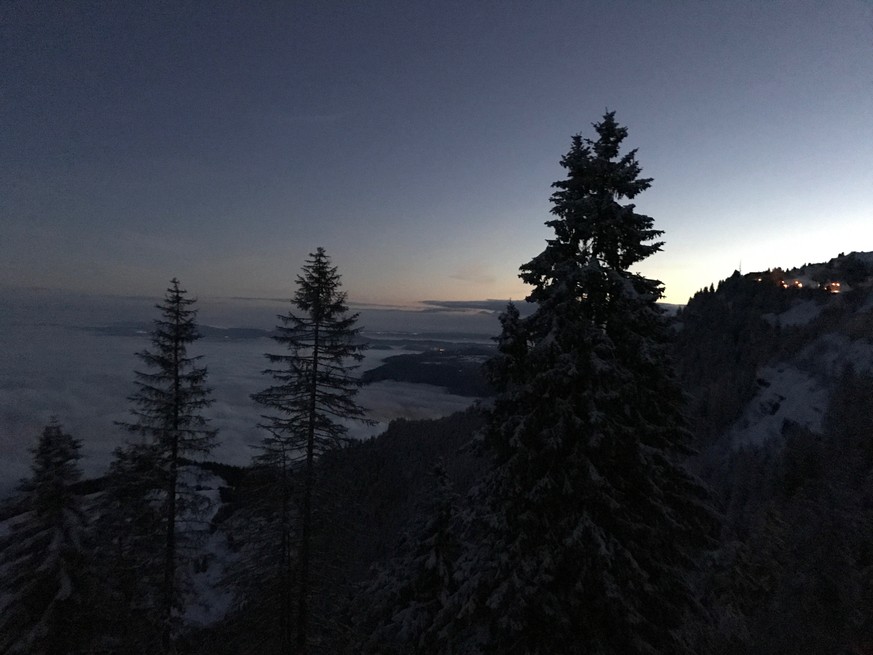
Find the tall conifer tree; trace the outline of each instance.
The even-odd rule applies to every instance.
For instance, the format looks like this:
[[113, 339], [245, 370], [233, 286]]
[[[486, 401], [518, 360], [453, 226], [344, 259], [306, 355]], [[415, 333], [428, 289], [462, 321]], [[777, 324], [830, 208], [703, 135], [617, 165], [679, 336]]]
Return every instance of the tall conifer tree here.
[[[267, 359], [275, 366], [264, 371], [277, 383], [252, 397], [255, 401], [273, 410], [263, 425], [272, 435], [265, 441], [261, 465], [273, 459], [283, 467], [287, 467], [289, 452], [302, 464], [302, 483], [297, 546], [297, 574], [296, 653], [306, 653], [308, 642], [310, 580], [310, 553], [312, 537], [313, 496], [315, 488], [315, 458], [328, 450], [343, 446], [346, 442], [346, 421], [350, 419], [364, 420], [364, 410], [354, 400], [360, 385], [353, 373], [363, 356], [364, 345], [357, 339], [360, 329], [355, 327], [359, 314], [350, 314], [346, 302], [346, 293], [341, 291], [341, 277], [321, 246], [311, 253], [296, 281], [298, 289], [292, 301], [297, 310], [281, 316], [274, 339], [288, 350], [287, 354], [266, 354]], [[283, 550], [283, 561], [290, 561]]]
[[79, 499], [72, 488], [82, 475], [78, 466], [80, 442], [64, 432], [58, 423], [52, 422], [44, 430], [33, 452], [32, 476], [21, 484], [23, 514], [9, 521], [10, 532], [0, 538], [0, 652], [40, 655], [55, 655], [83, 652], [85, 626], [83, 622], [87, 581], [85, 577], [87, 545], [84, 541], [86, 524]]
[[144, 471], [160, 496], [159, 518], [163, 531], [163, 552], [160, 590], [164, 648], [171, 651], [173, 614], [180, 601], [177, 579], [180, 560], [180, 537], [190, 536], [180, 532], [180, 527], [203, 517], [205, 498], [194, 491], [181, 474], [183, 459], [208, 454], [214, 446], [216, 431], [209, 428], [202, 411], [212, 403], [211, 390], [206, 384], [207, 369], [198, 365], [201, 356], [188, 356], [188, 346], [200, 338], [196, 322], [195, 300], [189, 298], [177, 279], [173, 278], [161, 304], [155, 305], [162, 317], [155, 320], [151, 337], [152, 349], [137, 352], [137, 357], [148, 366], [149, 372], [136, 371], [136, 391], [129, 399], [133, 405], [131, 412], [135, 420], [121, 425], [146, 439], [147, 447], [137, 446], [127, 449], [151, 460], [151, 466], [133, 466]]
[[690, 651], [679, 635], [687, 612], [696, 606], [688, 575], [716, 525], [703, 488], [676, 463], [686, 451], [681, 392], [673, 378], [666, 351], [667, 327], [661, 310], [655, 304], [662, 294], [662, 284], [629, 270], [662, 247], [651, 218], [636, 212], [630, 200], [649, 187], [651, 180], [641, 177], [635, 151], [619, 154], [627, 132], [609, 112], [595, 126], [596, 140], [573, 136], [571, 148], [561, 161], [568, 178], [554, 183], [552, 218], [546, 224], [556, 232], [542, 252], [521, 267], [520, 277], [533, 288], [527, 300], [537, 306], [533, 314], [523, 319], [512, 305], [503, 316], [499, 353], [489, 365], [490, 377], [499, 392], [483, 439], [496, 464], [481, 493], [487, 546], [471, 549], [461, 567], [465, 581], [454, 611], [487, 630], [490, 649], [502, 653], [681, 653]]

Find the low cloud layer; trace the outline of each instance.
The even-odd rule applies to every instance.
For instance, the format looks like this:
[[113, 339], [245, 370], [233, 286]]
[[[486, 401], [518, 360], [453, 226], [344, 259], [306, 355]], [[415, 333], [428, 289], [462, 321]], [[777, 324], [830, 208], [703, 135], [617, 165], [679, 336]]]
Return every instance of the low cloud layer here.
[[[109, 311], [84, 310], [74, 302], [64, 309], [56, 304], [26, 306], [7, 314], [0, 327], [0, 495], [6, 495], [30, 471], [31, 449], [46, 423], [55, 416], [69, 433], [83, 442], [81, 466], [88, 476], [104, 473], [114, 450], [132, 437], [114, 422], [128, 420], [130, 404], [127, 399], [134, 391], [134, 370], [142, 366], [134, 353], [150, 346], [147, 336], [115, 336], [82, 329], [92, 318], [96, 324], [110, 324], [112, 319], [122, 322], [148, 314], [153, 302], [129, 301], [137, 312], [122, 315]], [[249, 395], [266, 387], [271, 381], [260, 372], [268, 365], [263, 353], [277, 351], [277, 344], [268, 338], [235, 340], [199, 340], [191, 353], [203, 355], [215, 401], [206, 413], [219, 431], [219, 443], [212, 458], [235, 464], [247, 464], [264, 434], [256, 427], [263, 409], [252, 402]], [[436, 418], [467, 407], [471, 399], [454, 396], [437, 387], [388, 381], [364, 387], [359, 397], [376, 426], [350, 425], [350, 435], [360, 439], [380, 433], [393, 418]], [[385, 357], [398, 354], [398, 350], [370, 349], [361, 369], [376, 367]], [[392, 327], [403, 328], [403, 323], [393, 322]]]

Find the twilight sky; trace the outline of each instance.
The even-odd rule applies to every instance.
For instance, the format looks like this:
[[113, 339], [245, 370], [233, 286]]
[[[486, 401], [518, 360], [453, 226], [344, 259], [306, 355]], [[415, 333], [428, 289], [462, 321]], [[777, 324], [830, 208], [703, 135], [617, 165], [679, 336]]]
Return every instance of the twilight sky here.
[[639, 268], [667, 284], [667, 301], [682, 303], [696, 290], [733, 272], [827, 260], [842, 251], [873, 250], [873, 4], [870, 0], [750, 1], [395, 1], [214, 3], [206, 2], [0, 2], [0, 285], [49, 287], [96, 293], [159, 295], [174, 275], [196, 296], [289, 296], [305, 255], [321, 244], [339, 267], [352, 301], [401, 304], [426, 299], [520, 298], [526, 294], [516, 270], [544, 248], [551, 182], [564, 176], [558, 162], [576, 132], [592, 136], [591, 124], [609, 107], [630, 131], [628, 141], [654, 186], [636, 201], [665, 233], [666, 248]]

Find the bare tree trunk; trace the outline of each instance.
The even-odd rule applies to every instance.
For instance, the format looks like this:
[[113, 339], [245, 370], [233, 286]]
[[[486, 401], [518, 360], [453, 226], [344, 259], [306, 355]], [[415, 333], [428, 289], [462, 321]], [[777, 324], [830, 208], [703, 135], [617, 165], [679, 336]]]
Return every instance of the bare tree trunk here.
[[297, 639], [298, 655], [305, 655], [307, 651], [308, 631], [309, 560], [311, 521], [311, 507], [314, 482], [314, 450], [319, 346], [319, 324], [316, 320], [313, 348], [308, 429], [306, 451], [306, 466], [305, 471], [299, 563], [300, 570], [299, 581], [298, 614]]
[[169, 490], [168, 497], [167, 522], [163, 585], [164, 597], [163, 618], [164, 622], [163, 633], [163, 643], [165, 652], [169, 654], [174, 652], [171, 623], [174, 600], [175, 576], [175, 549], [176, 498], [178, 439], [174, 433], [171, 454]]
[[294, 643], [292, 627], [292, 593], [291, 588], [293, 576], [291, 554], [290, 498], [287, 452], [282, 444], [281, 457], [282, 476], [281, 501], [282, 506], [281, 523], [281, 559], [282, 582], [280, 592], [280, 633], [281, 652], [289, 654], [294, 652]]
[[[163, 610], [163, 646], [166, 653], [171, 654], [175, 652], [171, 626], [175, 589], [176, 531], [176, 493], [178, 473], [179, 424], [180, 408], [180, 344], [177, 330], [174, 338], [173, 361], [173, 410], [167, 506], [167, 519], [163, 584], [164, 605]], [[180, 319], [177, 313], [176, 320], [177, 326]]]

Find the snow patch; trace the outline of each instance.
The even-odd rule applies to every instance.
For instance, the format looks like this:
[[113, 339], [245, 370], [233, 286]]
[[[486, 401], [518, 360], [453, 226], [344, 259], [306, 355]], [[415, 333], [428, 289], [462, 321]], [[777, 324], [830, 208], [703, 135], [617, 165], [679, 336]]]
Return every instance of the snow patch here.
[[777, 315], [772, 313], [765, 314], [761, 317], [772, 325], [785, 327], [803, 325], [808, 324], [819, 316], [824, 306], [812, 300], [807, 300], [795, 304], [787, 310]]
[[873, 343], [863, 340], [853, 340], [844, 334], [830, 333], [820, 337], [804, 348], [797, 356], [797, 362], [807, 369], [817, 371], [833, 379], [839, 377], [847, 366], [851, 366], [857, 373], [873, 375]]
[[185, 607], [184, 620], [186, 624], [203, 626], [215, 623], [225, 617], [230, 610], [234, 599], [233, 590], [226, 582], [228, 564], [237, 556], [228, 549], [226, 534], [219, 529], [210, 534], [203, 546], [196, 563], [196, 570], [192, 578], [193, 589], [192, 602]]
[[[197, 558], [193, 565], [191, 602], [184, 608], [183, 618], [186, 624], [203, 626], [215, 623], [228, 614], [233, 601], [233, 592], [225, 582], [227, 565], [237, 556], [228, 548], [226, 533], [220, 529], [210, 532], [199, 550]], [[212, 512], [211, 521], [221, 506], [220, 487], [224, 485], [224, 480], [219, 476], [199, 470], [188, 469], [187, 473], [196, 481], [198, 493], [210, 500]]]
[[781, 438], [783, 426], [786, 421], [791, 421], [814, 431], [820, 431], [829, 396], [827, 388], [811, 376], [792, 366], [784, 365], [777, 367], [764, 367], [759, 372], [760, 390], [748, 405], [743, 415], [728, 432], [729, 441], [734, 448], [750, 445], [761, 446], [773, 439]]

